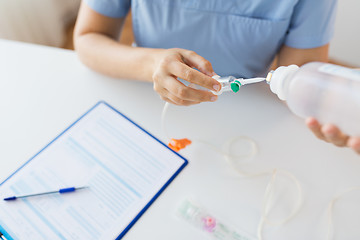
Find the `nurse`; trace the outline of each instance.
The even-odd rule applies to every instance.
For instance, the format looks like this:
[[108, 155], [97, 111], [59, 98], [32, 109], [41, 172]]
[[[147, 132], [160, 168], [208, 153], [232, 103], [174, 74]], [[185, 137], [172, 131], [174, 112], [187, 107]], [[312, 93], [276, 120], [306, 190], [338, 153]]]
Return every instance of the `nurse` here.
[[[177, 105], [191, 105], [207, 101], [216, 101], [217, 97], [208, 91], [193, 89], [180, 82], [179, 78], [217, 92], [221, 86], [211, 77], [216, 74], [223, 76], [230, 75], [247, 78], [265, 76], [276, 56], [278, 66], [294, 64], [299, 65], [313, 61], [327, 61], [329, 44], [334, 28], [336, 0], [271, 0], [151, 0], [84, 0], [81, 6], [74, 34], [75, 47], [80, 59], [89, 67], [99, 72], [115, 77], [153, 82], [154, 89], [160, 96], [164, 100]], [[334, 126], [330, 125], [321, 126], [315, 119], [308, 119], [307, 124], [317, 137], [340, 146], [350, 146], [360, 153], [360, 139], [347, 136]], [[126, 46], [118, 42], [124, 20], [131, 7], [136, 47]]]

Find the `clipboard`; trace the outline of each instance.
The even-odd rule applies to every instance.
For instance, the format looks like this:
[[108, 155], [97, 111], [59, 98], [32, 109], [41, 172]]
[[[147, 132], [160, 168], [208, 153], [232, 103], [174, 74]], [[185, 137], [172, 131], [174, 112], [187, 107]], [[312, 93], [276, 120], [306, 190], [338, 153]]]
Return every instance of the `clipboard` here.
[[[0, 184], [0, 238], [9, 240], [16, 239], [121, 239], [189, 162], [140, 126], [105, 102], [100, 101], [65, 130]], [[71, 185], [88, 186], [88, 190], [84, 190], [68, 195], [41, 196], [9, 202], [3, 201], [4, 197], [15, 195], [59, 189]]]

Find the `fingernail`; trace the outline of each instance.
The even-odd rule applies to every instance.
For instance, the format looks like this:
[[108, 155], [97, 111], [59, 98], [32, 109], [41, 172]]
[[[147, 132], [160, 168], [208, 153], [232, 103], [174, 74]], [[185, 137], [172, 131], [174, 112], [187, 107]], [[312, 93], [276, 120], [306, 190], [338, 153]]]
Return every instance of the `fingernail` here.
[[216, 91], [219, 91], [220, 90], [220, 86], [216, 84], [217, 85], [213, 85], [213, 89]]
[[217, 96], [212, 96], [211, 99], [212, 103], [213, 102], [217, 100]]

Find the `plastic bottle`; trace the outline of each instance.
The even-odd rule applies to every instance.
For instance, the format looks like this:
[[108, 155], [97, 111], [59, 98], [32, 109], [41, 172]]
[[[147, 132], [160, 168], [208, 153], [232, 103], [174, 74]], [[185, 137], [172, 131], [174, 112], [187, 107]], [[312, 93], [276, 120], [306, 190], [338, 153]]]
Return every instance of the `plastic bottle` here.
[[360, 136], [360, 71], [355, 70], [331, 64], [316, 62], [312, 62], [299, 67], [295, 65], [291, 65], [286, 67], [279, 67], [274, 71], [269, 73], [266, 81], [270, 84], [271, 91], [276, 94], [281, 100], [285, 100], [291, 111], [297, 115], [304, 118], [309, 117], [314, 117], [321, 123], [330, 123], [336, 125], [344, 132], [350, 135]]

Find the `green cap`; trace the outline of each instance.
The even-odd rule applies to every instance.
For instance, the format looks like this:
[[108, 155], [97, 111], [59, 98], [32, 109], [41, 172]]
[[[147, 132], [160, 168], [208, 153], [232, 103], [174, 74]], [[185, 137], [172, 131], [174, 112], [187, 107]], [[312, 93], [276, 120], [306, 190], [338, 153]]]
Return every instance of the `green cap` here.
[[238, 92], [241, 86], [241, 83], [237, 80], [235, 81], [232, 83], [231, 82], [231, 87], [232, 91], [236, 93], [237, 92]]

